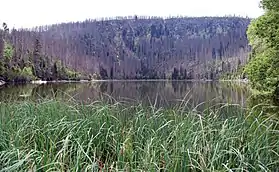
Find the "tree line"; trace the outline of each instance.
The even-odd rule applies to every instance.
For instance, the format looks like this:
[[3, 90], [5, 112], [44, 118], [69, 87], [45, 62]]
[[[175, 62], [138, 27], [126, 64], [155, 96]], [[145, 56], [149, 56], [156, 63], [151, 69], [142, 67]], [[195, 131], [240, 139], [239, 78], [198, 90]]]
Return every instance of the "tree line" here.
[[250, 49], [246, 35], [246, 29], [250, 22], [250, 18], [232, 17], [198, 17], [194, 18], [180, 17], [169, 18], [165, 19], [157, 17], [152, 17], [148, 18], [135, 16], [119, 19], [120, 18], [105, 20], [86, 20], [82, 22], [78, 22], [64, 23], [46, 26], [42, 26], [29, 29], [14, 29], [7, 31], [4, 27], [1, 31], [0, 53], [1, 59], [1, 71], [0, 76], [6, 80], [10, 80], [16, 75], [21, 77], [13, 80], [20, 80], [23, 75], [30, 79], [34, 77], [45, 80], [93, 78], [112, 79], [217, 79], [228, 73], [234, 73], [247, 62], [247, 56]]

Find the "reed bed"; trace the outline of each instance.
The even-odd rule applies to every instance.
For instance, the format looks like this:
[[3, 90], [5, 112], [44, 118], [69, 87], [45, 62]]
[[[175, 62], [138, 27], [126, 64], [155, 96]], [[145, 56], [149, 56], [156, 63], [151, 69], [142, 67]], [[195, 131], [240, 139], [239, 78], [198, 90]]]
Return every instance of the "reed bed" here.
[[187, 110], [182, 106], [170, 109], [147, 107], [140, 104], [133, 106], [126, 106], [119, 103], [111, 104], [96, 102], [89, 105], [76, 104], [53, 100], [47, 100], [40, 102], [0, 103], [0, 172], [13, 171], [135, 171], [247, 171], [278, 171], [279, 163], [279, 134], [277, 117], [259, 112], [252, 109], [246, 110], [234, 105], [226, 105], [212, 109], [208, 108], [203, 113], [195, 110]]

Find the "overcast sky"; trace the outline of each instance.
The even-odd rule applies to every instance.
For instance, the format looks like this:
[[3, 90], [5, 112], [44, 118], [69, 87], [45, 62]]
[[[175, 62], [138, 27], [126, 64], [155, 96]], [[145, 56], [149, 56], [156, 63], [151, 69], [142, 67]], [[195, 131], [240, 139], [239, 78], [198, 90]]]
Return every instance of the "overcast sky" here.
[[0, 18], [0, 22], [6, 22], [10, 28], [15, 27], [31, 27], [41, 25], [51, 24], [70, 21], [81, 21], [90, 18], [110, 17], [117, 16], [139, 15], [150, 16], [173, 16], [177, 15], [190, 16], [216, 16], [233, 15], [248, 16], [253, 18], [261, 15], [262, 11], [259, 7], [259, 0], [1, 0]]

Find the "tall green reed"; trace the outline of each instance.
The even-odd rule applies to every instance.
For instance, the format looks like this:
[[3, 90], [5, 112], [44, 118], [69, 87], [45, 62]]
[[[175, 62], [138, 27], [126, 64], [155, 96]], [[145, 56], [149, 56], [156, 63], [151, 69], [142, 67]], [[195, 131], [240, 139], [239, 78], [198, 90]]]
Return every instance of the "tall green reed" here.
[[53, 100], [46, 100], [39, 103], [23, 102], [18, 104], [8, 103], [0, 103], [0, 171], [77, 171], [276, 171], [279, 164], [279, 139], [278, 120], [273, 116], [267, 116], [260, 112], [243, 109], [235, 105], [226, 105], [216, 108], [209, 108], [203, 112], [186, 110], [184, 105], [180, 104], [175, 108], [156, 108], [154, 104], [149, 107], [139, 104], [135, 106], [126, 106], [119, 103], [111, 104], [96, 102], [89, 105], [69, 103]]

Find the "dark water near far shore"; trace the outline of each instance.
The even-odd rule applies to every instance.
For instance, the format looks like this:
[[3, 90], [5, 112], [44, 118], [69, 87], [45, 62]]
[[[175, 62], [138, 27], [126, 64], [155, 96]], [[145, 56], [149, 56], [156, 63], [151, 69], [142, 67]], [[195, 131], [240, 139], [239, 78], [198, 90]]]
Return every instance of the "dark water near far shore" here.
[[139, 103], [139, 102], [145, 105], [154, 105], [162, 107], [167, 107], [177, 105], [183, 100], [190, 107], [215, 105], [219, 103], [227, 103], [238, 104], [245, 107], [247, 98], [250, 96], [249, 88], [243, 83], [223, 82], [183, 81], [106, 81], [102, 82], [82, 83], [56, 83], [41, 85], [32, 84], [24, 85], [6, 85], [0, 87], [0, 101], [4, 102], [31, 100], [37, 100], [54, 98], [66, 101], [73, 100], [85, 103], [91, 103], [95, 101], [103, 100], [113, 102]]

